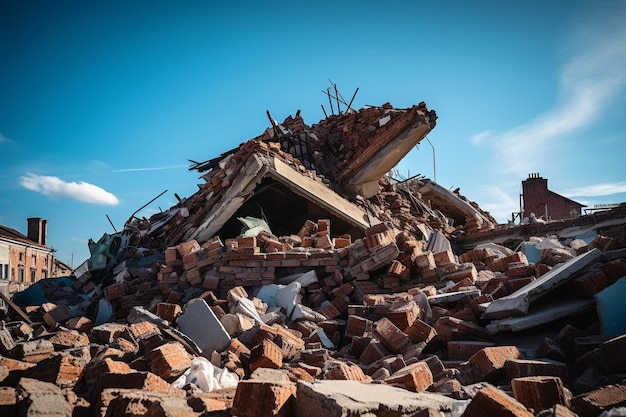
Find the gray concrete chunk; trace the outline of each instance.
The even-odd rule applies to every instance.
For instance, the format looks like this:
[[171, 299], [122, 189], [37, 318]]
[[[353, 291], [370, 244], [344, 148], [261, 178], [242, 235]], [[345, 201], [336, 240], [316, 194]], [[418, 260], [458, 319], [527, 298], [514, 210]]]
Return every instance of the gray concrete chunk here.
[[313, 383], [298, 382], [296, 401], [296, 415], [303, 417], [340, 417], [370, 415], [374, 416], [397, 417], [411, 414], [429, 408], [450, 412], [454, 403], [453, 399], [438, 394], [426, 392], [417, 393], [387, 385], [377, 384], [366, 384], [355, 381], [339, 380], [326, 380]]
[[212, 350], [220, 351], [227, 347], [231, 341], [230, 336], [204, 299], [197, 299], [188, 305], [182, 315], [178, 317], [177, 321], [180, 331], [193, 340], [200, 348], [204, 354], [210, 354]]
[[513, 316], [519, 316], [527, 313], [531, 303], [540, 297], [553, 290], [568, 281], [572, 279], [580, 272], [598, 260], [602, 257], [602, 253], [599, 249], [595, 248], [594, 249], [576, 257], [558, 267], [556, 267], [536, 280], [523, 287], [509, 295], [493, 301], [487, 304], [483, 317], [489, 319], [500, 319]]

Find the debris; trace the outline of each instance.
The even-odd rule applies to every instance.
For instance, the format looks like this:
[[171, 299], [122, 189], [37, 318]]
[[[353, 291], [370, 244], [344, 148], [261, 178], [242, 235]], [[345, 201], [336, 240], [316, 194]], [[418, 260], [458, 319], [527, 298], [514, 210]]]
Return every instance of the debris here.
[[626, 345], [619, 297], [626, 273], [626, 245], [619, 233], [626, 217], [626, 205], [574, 219], [501, 226], [476, 204], [420, 175], [407, 179], [394, 178], [387, 172], [435, 126], [436, 114], [423, 103], [407, 109], [368, 106], [357, 112], [342, 100], [347, 109], [308, 127], [298, 113], [279, 123], [270, 116], [272, 126], [261, 135], [214, 159], [192, 165], [204, 181], [196, 193], [148, 219], [131, 216], [121, 231], [89, 243], [91, 256], [71, 277], [43, 280], [8, 300], [13, 307], [0, 328], [0, 406], [35, 413], [47, 403], [62, 415], [120, 414], [171, 415], [304, 416], [381, 415], [391, 416], [478, 415], [591, 415], [622, 404], [620, 388], [626, 368]]

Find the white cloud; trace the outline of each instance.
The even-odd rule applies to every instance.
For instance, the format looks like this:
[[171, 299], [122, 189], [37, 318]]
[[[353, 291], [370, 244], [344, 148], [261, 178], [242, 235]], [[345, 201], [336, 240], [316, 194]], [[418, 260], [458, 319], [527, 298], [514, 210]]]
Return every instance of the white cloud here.
[[589, 197], [606, 196], [626, 192], [626, 180], [621, 182], [611, 183], [603, 183], [582, 187], [572, 188], [561, 192], [561, 194], [567, 197], [578, 197], [582, 196]]
[[502, 133], [487, 131], [476, 134], [470, 140], [475, 146], [488, 145], [495, 149], [499, 164], [505, 172], [519, 176], [538, 170], [544, 163], [540, 149], [558, 145], [566, 135], [590, 126], [596, 121], [605, 109], [610, 107], [626, 88], [626, 25], [613, 23], [626, 21], [626, 11], [622, 8], [605, 17], [601, 25], [594, 21], [585, 21], [575, 28], [574, 39], [576, 46], [566, 51], [572, 56], [563, 67], [560, 76], [558, 99], [552, 109], [519, 126], [514, 127]]
[[480, 208], [491, 214], [499, 223], [506, 223], [506, 221], [510, 220], [512, 213], [519, 212], [520, 207], [519, 200], [513, 199], [501, 188], [497, 186], [491, 186], [489, 187], [482, 187], [479, 192], [481, 196]]
[[13, 141], [7, 137], [0, 133], [0, 143], [13, 143]]
[[107, 205], [118, 205], [120, 202], [116, 196], [97, 186], [86, 182], [66, 182], [57, 177], [38, 175], [32, 173], [28, 173], [20, 178], [20, 184], [27, 189], [44, 194], [44, 195], [56, 198], [68, 198], [92, 204]]

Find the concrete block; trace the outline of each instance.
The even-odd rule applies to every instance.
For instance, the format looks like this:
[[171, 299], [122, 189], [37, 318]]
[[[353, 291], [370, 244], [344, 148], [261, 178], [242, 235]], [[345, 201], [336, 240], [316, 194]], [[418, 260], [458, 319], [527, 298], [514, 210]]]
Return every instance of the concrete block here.
[[70, 405], [63, 394], [62, 390], [54, 384], [29, 378], [21, 378], [16, 387], [16, 392], [18, 396], [24, 398], [21, 402], [21, 410], [20, 415], [36, 417], [36, 416], [55, 417], [66, 417], [71, 415]]
[[580, 272], [598, 260], [603, 253], [598, 249], [594, 249], [572, 259], [558, 267], [554, 268], [536, 280], [511, 294], [493, 301], [488, 304], [484, 313], [484, 318], [495, 319], [499, 319], [507, 317], [523, 315], [527, 313], [531, 303], [535, 300], [575, 277], [578, 272]]
[[168, 394], [157, 392], [153, 392], [137, 389], [128, 389], [110, 388], [103, 391], [97, 405], [96, 409], [100, 409], [103, 416], [107, 416], [132, 417], [140, 415], [146, 417], [197, 417], [198, 413], [193, 410], [187, 403], [186, 399]]
[[431, 408], [440, 412], [451, 412], [454, 400], [439, 394], [427, 392], [418, 393], [384, 384], [366, 384], [355, 381], [335, 381], [298, 382], [295, 403], [295, 415], [302, 417], [321, 417], [370, 416], [378, 415], [393, 416], [412, 415], [425, 409]]
[[276, 383], [251, 380], [239, 382], [232, 405], [231, 414], [240, 417], [288, 417], [292, 415], [292, 407], [293, 399], [296, 393], [296, 386], [292, 383]]

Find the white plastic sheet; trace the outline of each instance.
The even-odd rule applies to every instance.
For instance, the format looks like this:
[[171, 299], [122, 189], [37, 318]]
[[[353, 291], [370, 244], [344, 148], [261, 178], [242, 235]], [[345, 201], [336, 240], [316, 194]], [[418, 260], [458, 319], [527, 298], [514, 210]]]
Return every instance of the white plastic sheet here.
[[237, 375], [225, 369], [219, 368], [215, 366], [207, 359], [203, 357], [196, 357], [193, 360], [189, 369], [171, 384], [177, 388], [182, 388], [186, 385], [191, 383], [195, 385], [204, 392], [212, 392], [224, 388], [237, 386], [239, 379]]

